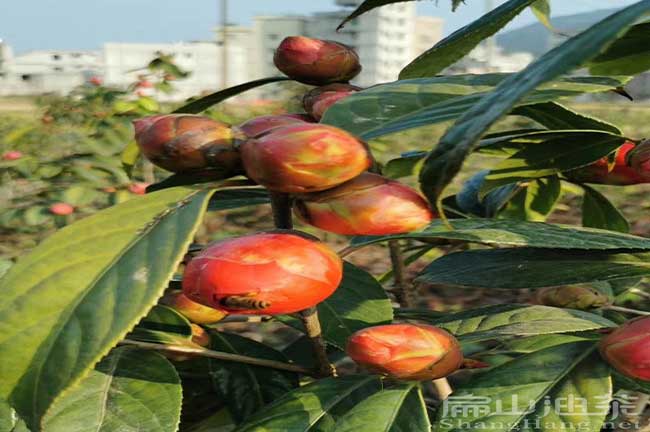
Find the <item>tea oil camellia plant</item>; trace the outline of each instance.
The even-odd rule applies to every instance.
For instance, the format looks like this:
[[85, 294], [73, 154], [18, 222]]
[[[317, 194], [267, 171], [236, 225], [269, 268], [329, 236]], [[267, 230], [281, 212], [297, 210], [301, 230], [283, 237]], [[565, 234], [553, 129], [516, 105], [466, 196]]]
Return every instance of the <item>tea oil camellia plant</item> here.
[[[629, 234], [626, 218], [593, 184], [632, 187], [649, 179], [648, 141], [624, 134], [617, 126], [569, 109], [560, 100], [586, 94], [623, 92], [627, 81], [648, 68], [647, 47], [650, 42], [650, 0], [637, 1], [565, 41], [520, 72], [511, 74], [443, 75], [445, 69], [530, 6], [546, 22], [551, 5], [543, 0], [510, 0], [441, 41], [404, 68], [399, 80], [362, 89], [348, 83], [363, 69], [354, 50], [342, 44], [295, 35], [279, 44], [274, 63], [287, 76], [257, 80], [196, 99], [172, 113], [156, 113], [134, 121], [134, 140], [121, 159], [131, 169], [140, 154], [171, 174], [141, 196], [68, 224], [19, 260], [0, 281], [0, 431], [356, 431], [447, 431], [574, 430], [595, 432], [635, 422], [633, 414], [644, 410], [650, 390], [650, 323], [646, 312], [621, 304], [632, 292], [647, 296], [639, 282], [650, 275], [650, 239]], [[203, 116], [201, 112], [230, 97], [262, 85], [289, 79], [314, 86], [303, 99], [306, 112], [256, 118], [235, 127]], [[271, 205], [275, 229], [228, 238], [204, 246], [192, 242], [206, 212], [265, 205]], [[419, 308], [417, 283], [486, 293], [495, 298], [510, 298], [503, 290], [532, 290], [531, 303], [502, 303], [449, 313]], [[446, 121], [454, 121], [440, 141], [381, 161], [371, 154], [378, 137]], [[374, 244], [386, 244], [393, 270], [379, 279], [344, 259]], [[583, 227], [544, 223], [564, 193], [583, 193]], [[471, 174], [455, 195], [446, 191], [472, 152], [502, 158], [487, 170]], [[499, 119], [512, 115], [528, 117], [536, 127], [498, 132], [491, 128]], [[349, 236], [339, 252], [318, 238], [325, 232]], [[412, 283], [405, 276], [405, 267], [419, 258], [430, 260]], [[367, 0], [348, 19], [398, 0]], [[292, 338], [281, 342], [269, 334], [269, 321]], [[260, 337], [252, 339], [229, 324], [242, 321]], [[59, 206], [50, 210], [63, 219], [76, 209]], [[418, 179], [420, 192], [399, 179]], [[303, 222], [307, 233], [294, 229], [294, 218]], [[15, 163], [16, 155], [5, 155], [2, 163]]]

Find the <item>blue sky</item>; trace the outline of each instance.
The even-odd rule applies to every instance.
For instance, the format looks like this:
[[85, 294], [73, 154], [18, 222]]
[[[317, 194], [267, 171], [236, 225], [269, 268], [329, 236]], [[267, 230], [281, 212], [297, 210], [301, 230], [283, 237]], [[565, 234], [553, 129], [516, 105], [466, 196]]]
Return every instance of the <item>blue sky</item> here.
[[[211, 30], [219, 18], [218, 0], [2, 0], [3, 4], [0, 14], [0, 36], [18, 52], [23, 52], [36, 49], [99, 49], [104, 42], [170, 42], [184, 40], [205, 40], [211, 38]], [[254, 15], [269, 14], [306, 14], [314, 11], [335, 9], [334, 0], [230, 0], [230, 21], [246, 25]], [[481, 15], [484, 10], [484, 2], [480, 0], [466, 0], [468, 4], [460, 7], [456, 14], [450, 11], [450, 0], [419, 1], [418, 8], [420, 14], [439, 16], [446, 20], [446, 34]], [[636, 0], [551, 0], [555, 15], [563, 15], [632, 4]], [[535, 20], [531, 13], [527, 11], [511, 24], [511, 28], [526, 24]], [[504, 1], [494, 0], [495, 5]]]

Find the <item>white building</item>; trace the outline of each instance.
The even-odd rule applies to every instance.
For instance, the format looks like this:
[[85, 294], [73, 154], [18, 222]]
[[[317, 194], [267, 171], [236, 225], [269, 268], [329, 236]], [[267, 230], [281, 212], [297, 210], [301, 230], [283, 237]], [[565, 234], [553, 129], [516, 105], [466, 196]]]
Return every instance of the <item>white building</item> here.
[[495, 45], [481, 44], [455, 64], [445, 70], [445, 73], [456, 74], [464, 73], [477, 74], [482, 74], [492, 72], [506, 73], [517, 72], [523, 69], [534, 60], [534, 55], [525, 52], [508, 54], [502, 52], [501, 48]]

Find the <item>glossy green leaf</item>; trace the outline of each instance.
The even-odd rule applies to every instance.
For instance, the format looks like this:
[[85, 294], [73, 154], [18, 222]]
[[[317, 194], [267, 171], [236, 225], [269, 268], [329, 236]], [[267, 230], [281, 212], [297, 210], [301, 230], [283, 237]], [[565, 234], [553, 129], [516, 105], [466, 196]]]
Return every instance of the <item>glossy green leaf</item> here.
[[[501, 82], [495, 90], [483, 98], [464, 113], [441, 139], [438, 145], [426, 160], [420, 173], [421, 188], [431, 202], [437, 202], [442, 192], [460, 170], [466, 158], [470, 154], [480, 138], [494, 123], [509, 112], [537, 88], [561, 75], [578, 67], [599, 54], [642, 16], [650, 12], [650, 0], [643, 0], [620, 10], [545, 54], [522, 71], [511, 76]], [[383, 127], [388, 130], [389, 125]]]
[[[578, 397], [587, 396], [590, 403], [600, 396], [611, 397], [611, 387], [607, 388], [609, 374], [597, 367], [593, 370], [587, 366], [588, 362], [584, 361], [594, 349], [594, 342], [579, 342], [559, 345], [522, 356], [478, 375], [457, 389], [438, 412], [437, 420], [434, 424], [433, 430], [438, 432], [447, 431], [476, 431], [485, 430], [485, 425], [491, 425], [490, 430], [507, 432], [516, 426], [527, 427], [523, 421], [533, 404], [533, 408], [544, 408], [544, 398], [562, 395], [569, 393]], [[567, 416], [565, 421], [571, 421], [571, 417]], [[570, 386], [575, 381], [575, 387]]]
[[500, 342], [503, 349], [515, 353], [530, 353], [551, 347], [568, 343], [579, 342], [593, 340], [593, 336], [581, 335], [580, 336], [567, 334], [543, 334], [539, 335], [520, 338], [507, 339]]
[[538, 222], [544, 222], [554, 209], [561, 195], [561, 182], [556, 175], [531, 181], [521, 190], [515, 194], [503, 211], [499, 213], [500, 217]]
[[621, 136], [622, 132], [618, 127], [603, 120], [574, 111], [556, 102], [547, 102], [545, 103], [526, 105], [515, 108], [512, 112], [512, 114], [524, 116], [533, 120], [549, 129], [558, 130], [584, 129], [589, 130], [600, 130], [609, 132]]
[[628, 253], [600, 251], [554, 250], [523, 248], [513, 249], [479, 250], [455, 253], [444, 256], [434, 261], [422, 271], [416, 280], [423, 282], [463, 287], [476, 287], [504, 289], [540, 288], [544, 287], [605, 281], [650, 275], [650, 253]]
[[91, 430], [101, 432], [146, 431], [175, 432], [180, 419], [181, 401], [181, 389], [179, 377], [171, 363], [159, 353], [139, 350], [129, 347], [122, 347], [114, 350], [98, 364], [81, 383], [55, 402], [44, 419], [44, 430], [48, 432], [83, 432]]
[[128, 339], [154, 343], [159, 343], [177, 345], [183, 345], [190, 341], [192, 336], [192, 330], [189, 321], [182, 315], [170, 307], [160, 305], [156, 305], [150, 311], [127, 336]]
[[[296, 373], [232, 362], [209, 359], [210, 376], [214, 387], [228, 407], [231, 414], [236, 421], [240, 422], [257, 412], [262, 408], [298, 386], [298, 377]], [[287, 362], [287, 358], [280, 352], [266, 345], [238, 335], [221, 332], [211, 333], [211, 349], [218, 351], [249, 356], [263, 359]]]
[[460, 240], [491, 245], [508, 246], [527, 246], [532, 248], [602, 250], [628, 249], [641, 251], [650, 249], [650, 239], [610, 231], [551, 224], [509, 220], [477, 219], [459, 219], [449, 221], [454, 230], [449, 230], [441, 221], [435, 221], [422, 231], [388, 236], [364, 236], [354, 237], [351, 242], [352, 247], [361, 247], [394, 239], [416, 238]]
[[122, 165], [128, 176], [131, 177], [134, 168], [140, 156], [140, 150], [135, 140], [130, 140], [122, 152], [120, 157]]
[[625, 217], [606, 197], [596, 190], [586, 185], [582, 185], [584, 192], [582, 204], [582, 226], [588, 227], [604, 229], [626, 233], [630, 230], [629, 224]]
[[553, 31], [553, 27], [550, 21], [551, 8], [549, 0], [538, 0], [531, 4], [531, 9], [533, 13], [542, 24], [550, 30]]
[[388, 161], [381, 171], [383, 176], [393, 179], [397, 179], [410, 176], [417, 174], [426, 156], [427, 152], [413, 152]]
[[197, 114], [229, 98], [240, 94], [247, 91], [267, 84], [285, 81], [289, 81], [292, 79], [285, 77], [272, 77], [255, 80], [215, 92], [190, 102], [174, 110], [173, 113], [182, 113]]
[[8, 400], [31, 426], [35, 426], [54, 400], [81, 380], [98, 360], [109, 351], [147, 312], [156, 302], [183, 256], [197, 228], [211, 193], [194, 189], [176, 188], [133, 199], [90, 216], [55, 233], [17, 263], [0, 282], [4, 300], [0, 308], [0, 369], [4, 378], [0, 381], [0, 397]]
[[505, 304], [474, 309], [425, 320], [427, 323], [444, 328], [465, 342], [472, 342], [505, 337], [524, 336], [584, 331], [616, 326], [616, 324], [598, 315], [576, 310], [539, 306], [511, 304]]
[[623, 36], [615, 42], [604, 52], [592, 60], [589, 65], [590, 72], [596, 75], [600, 74], [607, 75], [636, 75], [650, 69], [650, 22], [644, 22], [631, 27]]
[[350, 21], [376, 8], [396, 3], [404, 2], [409, 0], [365, 0], [350, 14], [338, 25], [336, 30], [339, 31]]
[[[457, 119], [481, 101], [484, 96], [507, 81], [512, 81], [513, 74], [492, 73], [480, 75], [454, 75], [406, 80], [378, 85], [356, 93], [342, 100], [327, 110], [321, 122], [339, 127], [357, 135], [366, 140], [401, 131]], [[627, 82], [629, 77], [565, 77], [544, 84], [515, 104], [530, 104], [547, 102], [561, 98], [577, 96], [586, 93], [606, 92]]]
[[490, 192], [483, 198], [480, 197], [480, 190], [490, 170], [483, 170], [470, 178], [463, 186], [460, 192], [455, 196], [455, 200], [460, 210], [467, 213], [489, 218], [494, 216], [519, 192], [521, 188], [518, 184], [514, 183], [495, 189]]
[[592, 132], [575, 133], [557, 138], [553, 137], [538, 145], [527, 146], [512, 156], [498, 164], [488, 174], [480, 192], [484, 194], [497, 187], [523, 180], [544, 177], [553, 175], [592, 163], [611, 153], [621, 146], [627, 140], [623, 137], [605, 132], [597, 132]]
[[347, 409], [351, 408], [349, 401], [363, 400], [381, 389], [381, 382], [378, 376], [349, 375], [343, 377], [322, 379], [302, 387], [287, 394], [266, 407], [237, 429], [237, 432], [257, 432], [316, 431], [320, 422], [333, 423], [342, 414], [336, 407], [341, 406]]
[[411, 62], [401, 71], [399, 76], [400, 80], [435, 76], [470, 52], [485, 39], [493, 35], [506, 25], [530, 5], [540, 0], [509, 0], [480, 18], [456, 31], [441, 41]]
[[[344, 266], [344, 273], [342, 282], [333, 295], [321, 303], [317, 307], [321, 324], [323, 335], [327, 342], [343, 350], [347, 340], [351, 334], [363, 328], [391, 322], [393, 318], [393, 312], [391, 302], [383, 288], [374, 277], [365, 271], [351, 264], [346, 262]], [[297, 319], [283, 316], [277, 318], [303, 331], [302, 325]]]
[[208, 207], [208, 211], [219, 211], [256, 205], [266, 204], [270, 202], [269, 194], [266, 190], [257, 188], [236, 188], [234, 189], [225, 189], [215, 192], [210, 201]]
[[394, 431], [429, 432], [431, 428], [426, 407], [421, 389], [417, 383], [403, 383], [376, 393], [360, 403], [350, 410], [337, 422], [334, 431], [339, 432], [387, 432]]
[[4, 401], [0, 400], [0, 432], [31, 432], [27, 428], [24, 422], [20, 419], [15, 411], [9, 404]]
[[227, 409], [224, 408], [218, 411], [218, 412], [203, 420], [186, 428], [182, 429], [185, 432], [231, 432], [235, 430], [236, 426], [234, 420]]

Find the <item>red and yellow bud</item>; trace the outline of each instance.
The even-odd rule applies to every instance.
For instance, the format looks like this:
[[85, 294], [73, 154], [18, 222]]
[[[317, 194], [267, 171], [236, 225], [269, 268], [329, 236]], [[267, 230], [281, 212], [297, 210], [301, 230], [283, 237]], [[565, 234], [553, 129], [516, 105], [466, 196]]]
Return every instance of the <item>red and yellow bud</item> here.
[[289, 77], [295, 80], [306, 84], [321, 85], [338, 82], [347, 82], [359, 74], [362, 69], [356, 52], [351, 48], [338, 42], [316, 39], [300, 36], [292, 36], [284, 39], [276, 50], [274, 57], [274, 62], [277, 68]]
[[129, 184], [128, 188], [129, 192], [130, 192], [137, 195], [142, 195], [146, 194], [146, 190], [150, 183], [140, 182], [135, 182], [130, 184]]
[[347, 354], [358, 364], [372, 372], [403, 380], [428, 380], [442, 378], [459, 369], [463, 363], [463, 356], [460, 345], [454, 337], [444, 330], [433, 326], [422, 324], [390, 324], [363, 329], [353, 334], [348, 341], [346, 348]]
[[294, 313], [316, 305], [331, 295], [337, 289], [342, 277], [342, 261], [334, 251], [319, 241], [295, 231], [274, 231], [254, 234], [222, 241], [210, 245], [190, 261], [186, 268], [183, 280], [183, 292], [187, 297], [196, 302], [232, 313], [268, 315]]
[[242, 170], [240, 157], [236, 147], [243, 135], [226, 124], [202, 116], [182, 114], [169, 114], [143, 118], [134, 122], [136, 140], [144, 156], [157, 166], [173, 172], [182, 172], [197, 171], [209, 169], [224, 177], [240, 174]]
[[312, 118], [305, 114], [285, 114], [281, 115], [272, 115], [257, 117], [247, 121], [238, 126], [238, 129], [250, 138], [257, 138], [277, 128], [296, 124], [309, 123], [314, 122]]
[[370, 167], [373, 162], [366, 144], [345, 131], [332, 126], [316, 124], [296, 124], [274, 130], [256, 139], [247, 140], [240, 148], [244, 167], [249, 178], [273, 191], [291, 193], [302, 193], [318, 191], [332, 188], [357, 176]]
[[606, 306], [610, 303], [609, 297], [595, 289], [587, 286], [579, 285], [569, 285], [571, 286], [550, 287], [538, 290], [536, 294], [536, 299], [537, 303], [548, 306], [584, 310]]
[[599, 344], [599, 349], [602, 356], [609, 364], [619, 372], [631, 378], [644, 381], [650, 381], [650, 317], [642, 317], [627, 322], [603, 338]]
[[52, 204], [49, 208], [49, 210], [52, 214], [60, 216], [65, 216], [74, 213], [75, 209], [71, 204], [60, 202], [61, 203], [56, 203]]
[[12, 161], [17, 160], [23, 157], [23, 153], [19, 151], [16, 150], [12, 151], [8, 151], [2, 154], [2, 160], [8, 161]]
[[365, 173], [332, 189], [317, 193], [297, 196], [294, 202], [294, 213], [304, 222], [326, 231], [344, 235], [386, 235], [410, 232], [421, 228], [430, 223], [434, 216], [424, 198], [411, 188], [400, 183], [372, 173]]
[[637, 146], [635, 143], [628, 141], [619, 148], [613, 162], [607, 157], [602, 158], [595, 162], [589, 165], [569, 171], [564, 173], [566, 177], [575, 182], [586, 183], [614, 185], [632, 185], [650, 182], [650, 165], [646, 163], [648, 158], [642, 155], [646, 152], [639, 152], [634, 159], [634, 166], [631, 165], [631, 153]]
[[317, 120], [321, 119], [327, 109], [335, 103], [363, 89], [359, 87], [347, 84], [336, 83], [325, 86], [314, 88], [303, 97], [303, 106], [306, 112]]
[[222, 310], [212, 308], [193, 301], [191, 300], [181, 292], [179, 291], [166, 294], [160, 302], [174, 309], [192, 322], [198, 324], [210, 324], [218, 322], [228, 315], [226, 312]]

